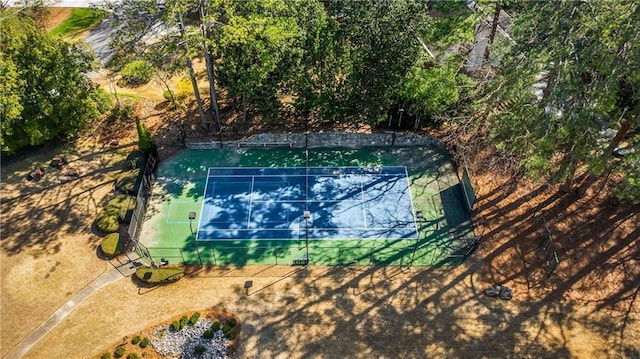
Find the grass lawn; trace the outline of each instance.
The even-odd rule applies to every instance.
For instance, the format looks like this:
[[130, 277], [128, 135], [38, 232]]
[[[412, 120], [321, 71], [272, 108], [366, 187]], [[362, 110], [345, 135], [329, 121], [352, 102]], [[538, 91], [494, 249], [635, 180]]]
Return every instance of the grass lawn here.
[[97, 25], [100, 21], [106, 17], [108, 13], [103, 10], [84, 8], [74, 8], [68, 18], [58, 26], [51, 30], [51, 35], [59, 35], [65, 37], [72, 37], [90, 29]]

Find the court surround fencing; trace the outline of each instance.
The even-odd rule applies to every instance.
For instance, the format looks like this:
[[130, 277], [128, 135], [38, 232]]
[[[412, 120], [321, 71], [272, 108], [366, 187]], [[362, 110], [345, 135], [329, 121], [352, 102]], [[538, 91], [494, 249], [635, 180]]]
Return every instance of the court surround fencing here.
[[152, 187], [156, 177], [156, 172], [159, 162], [159, 156], [157, 151], [154, 147], [147, 155], [147, 159], [145, 167], [141, 175], [141, 180], [137, 195], [137, 201], [131, 219], [128, 230], [129, 238], [132, 241], [134, 249], [139, 256], [151, 260], [150, 250], [140, 243], [140, 234], [145, 217], [150, 196], [152, 191]]
[[[372, 241], [370, 247], [367, 243], [358, 247], [334, 246], [330, 243], [312, 244], [307, 258], [304, 244], [290, 242], [283, 245], [275, 238], [268, 243], [252, 243], [246, 246], [229, 243], [207, 243], [186, 241], [181, 233], [170, 234], [178, 242], [185, 243], [185, 246], [172, 246], [172, 238], [161, 247], [144, 247], [139, 241], [141, 223], [144, 217], [148, 200], [141, 188], [139, 195], [140, 208], [136, 208], [138, 229], [131, 230], [132, 238], [137, 244], [136, 250], [143, 256], [158, 263], [183, 264], [198, 264], [196, 253], [199, 251], [204, 263], [217, 266], [236, 266], [256, 264], [264, 265], [388, 265], [411, 266], [414, 258], [417, 265], [458, 264], [465, 260], [481, 244], [482, 238], [468, 238], [469, 231], [465, 230], [467, 234], [453, 235], [466, 238], [441, 247], [432, 243], [417, 243], [409, 246], [409, 241], [384, 243]], [[238, 149], [248, 147], [271, 149], [277, 147], [300, 148], [305, 141], [309, 140], [310, 147], [316, 144], [327, 148], [327, 138], [302, 134], [286, 134], [289, 138], [255, 136], [249, 140], [225, 143], [226, 147]], [[373, 146], [380, 146], [389, 141], [389, 133], [379, 133], [366, 136], [333, 133], [325, 135], [331, 138], [340, 139], [340, 144], [344, 144], [341, 139], [346, 136], [353, 140], [352, 147]], [[446, 187], [438, 193], [439, 197], [432, 201], [445, 200], [458, 192], [465, 191], [466, 198], [461, 200], [460, 216], [468, 211], [469, 202], [473, 202], [472, 187], [459, 188], [464, 185], [457, 185], [454, 191]], [[457, 222], [449, 228], [440, 226], [437, 242], [446, 241], [459, 227], [465, 227], [464, 222], [456, 220], [457, 215], [446, 211], [439, 214], [439, 220], [445, 222]], [[438, 140], [424, 136], [410, 135], [404, 136], [398, 135], [396, 145], [404, 144], [410, 147], [429, 145], [439, 148], [444, 147]], [[434, 181], [439, 181], [438, 176], [442, 178], [454, 172], [437, 167], [438, 173]], [[212, 142], [201, 148], [218, 148], [217, 144]], [[285, 161], [287, 165], [294, 162], [295, 156], [291, 156]], [[168, 230], [162, 234], [167, 238]], [[430, 220], [427, 226], [434, 226]], [[202, 185], [206, 187], [204, 180]]]

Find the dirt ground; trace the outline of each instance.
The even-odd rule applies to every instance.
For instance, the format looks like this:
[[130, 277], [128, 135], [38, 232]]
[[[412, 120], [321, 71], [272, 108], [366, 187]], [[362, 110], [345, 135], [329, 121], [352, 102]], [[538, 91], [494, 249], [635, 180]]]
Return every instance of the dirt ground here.
[[[470, 164], [479, 199], [473, 215], [477, 234], [483, 233], [484, 241], [476, 253], [461, 266], [450, 268], [313, 267], [309, 270], [287, 267], [205, 268], [174, 284], [155, 288], [140, 288], [128, 277], [100, 289], [83, 303], [26, 354], [25, 358], [85, 358], [98, 355], [126, 336], [139, 332], [182, 313], [211, 308], [235, 313], [243, 323], [236, 357], [243, 358], [396, 358], [640, 358], [640, 306], [637, 299], [640, 288], [640, 215], [637, 207], [620, 204], [606, 196], [606, 187], [598, 180], [584, 175], [577, 180], [577, 191], [563, 192], [559, 186], [511, 181], [492, 170], [489, 155]], [[2, 163], [0, 260], [2, 321], [0, 325], [1, 357], [7, 356], [23, 339], [82, 288], [118, 262], [99, 260], [96, 250], [100, 240], [93, 228], [94, 217], [111, 194], [113, 181], [120, 168], [120, 162], [135, 145], [135, 129], [131, 124], [116, 128], [102, 124], [93, 128], [75, 144], [41, 149]], [[164, 158], [181, 149], [178, 131], [183, 120], [190, 136], [197, 136], [196, 123], [165, 113], [166, 105], [159, 102], [159, 96], [141, 96], [139, 114], [154, 133]], [[44, 164], [61, 154], [84, 173], [78, 180], [61, 183], [59, 172], [49, 166], [42, 181], [28, 182], [25, 177], [35, 161]], [[547, 278], [545, 253], [540, 245], [546, 219], [561, 262], [553, 275]], [[486, 287], [500, 282], [514, 288], [514, 300], [504, 301], [484, 295]], [[117, 149], [106, 146], [114, 137], [121, 141]], [[248, 280], [254, 283], [247, 293], [243, 287]], [[251, 131], [270, 129], [258, 123]]]
[[[637, 300], [639, 273], [639, 216], [632, 206], [623, 206], [596, 193], [599, 182], [583, 178], [584, 194], [564, 193], [557, 187], [511, 182], [483, 169], [480, 160], [473, 173], [479, 196], [475, 214], [476, 232], [484, 232], [484, 241], [474, 256], [457, 268], [379, 268], [365, 267], [337, 268], [315, 267], [308, 271], [286, 267], [206, 268], [171, 286], [140, 289], [129, 277], [103, 288], [76, 309], [24, 357], [83, 358], [100, 354], [124, 338], [181, 313], [207, 308], [227, 310], [239, 316], [244, 323], [236, 357], [288, 358], [399, 357], [636, 358], [640, 356], [640, 329]], [[112, 192], [113, 177], [119, 172], [119, 162], [134, 146], [134, 129], [119, 131], [99, 126], [76, 145], [42, 150], [2, 165], [2, 356], [6, 356], [18, 343], [90, 281], [114, 265], [96, 257], [100, 238], [92, 229], [93, 217]], [[60, 153], [84, 171], [81, 179], [60, 184], [58, 171], [49, 167], [42, 182], [30, 182], [24, 179], [33, 161], [45, 163]], [[536, 210], [547, 218], [561, 262], [554, 275], [547, 279], [543, 275], [543, 257], [538, 246], [543, 222], [533, 217]], [[154, 101], [143, 99], [141, 109], [145, 122], [156, 131], [173, 128]], [[516, 297], [510, 302], [484, 296], [482, 291], [495, 282], [513, 287]], [[159, 136], [164, 157], [180, 148], [171, 136]], [[122, 142], [115, 150], [105, 145], [116, 135]], [[247, 297], [243, 286], [248, 279], [254, 282]]]

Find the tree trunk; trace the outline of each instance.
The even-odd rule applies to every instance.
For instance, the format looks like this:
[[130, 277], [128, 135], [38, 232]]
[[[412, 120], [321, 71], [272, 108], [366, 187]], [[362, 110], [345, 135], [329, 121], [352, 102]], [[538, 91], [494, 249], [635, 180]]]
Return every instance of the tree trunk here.
[[[613, 151], [622, 141], [626, 135], [632, 127], [632, 123], [631, 119], [639, 113], [640, 113], [640, 104], [626, 117], [622, 123], [620, 128], [614, 137], [611, 141], [607, 149], [607, 155], [610, 155]], [[626, 108], [622, 115], [623, 118], [626, 112]]]
[[244, 91], [243, 90], [242, 97], [243, 116], [242, 118], [243, 120], [243, 124], [247, 125], [247, 109], [246, 96]]
[[213, 66], [213, 62], [211, 58], [207, 44], [207, 40], [209, 37], [208, 30], [205, 24], [205, 17], [206, 15], [204, 11], [205, 7], [204, 1], [200, 0], [201, 18], [201, 29], [203, 37], [203, 48], [209, 84], [212, 114], [217, 124], [220, 132], [221, 130], [221, 123], [219, 115], [219, 108], [217, 102], [217, 96], [216, 92]]
[[168, 79], [167, 77], [163, 77], [159, 70], [156, 69], [155, 72], [156, 76], [158, 79], [166, 89], [168, 93], [170, 98], [169, 100], [171, 103], [174, 110], [177, 106], [176, 100], [173, 92], [167, 81]]
[[209, 131], [206, 116], [203, 105], [200, 95], [196, 78], [191, 59], [188, 56], [186, 59], [186, 63], [193, 88], [197, 104], [203, 127], [205, 130]]
[[484, 56], [484, 60], [487, 61], [489, 57], [490, 52], [489, 50], [489, 46], [493, 43], [497, 29], [501, 7], [500, 1], [498, 1], [495, 5], [495, 10], [493, 19], [492, 26], [487, 46], [485, 49]]

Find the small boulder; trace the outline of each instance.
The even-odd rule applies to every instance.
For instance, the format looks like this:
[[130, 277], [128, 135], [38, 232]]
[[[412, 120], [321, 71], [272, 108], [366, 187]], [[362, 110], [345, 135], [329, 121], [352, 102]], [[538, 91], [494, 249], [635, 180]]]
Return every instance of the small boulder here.
[[27, 176], [27, 179], [31, 181], [39, 181], [44, 175], [44, 168], [40, 167], [38, 167], [36, 168], [31, 170]]
[[54, 157], [51, 161], [49, 165], [52, 167], [60, 170], [61, 169], [68, 163], [64, 157]]

